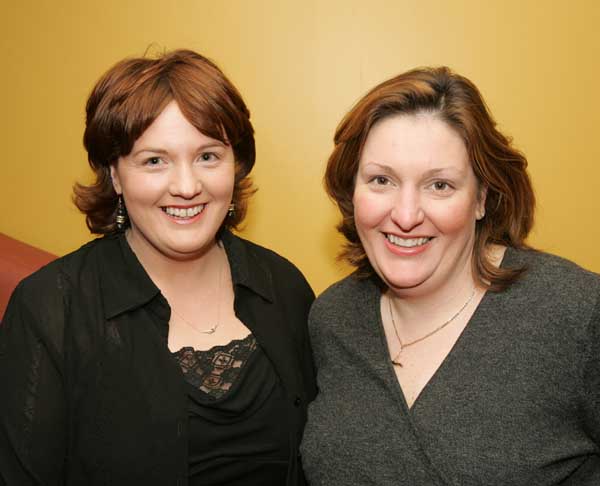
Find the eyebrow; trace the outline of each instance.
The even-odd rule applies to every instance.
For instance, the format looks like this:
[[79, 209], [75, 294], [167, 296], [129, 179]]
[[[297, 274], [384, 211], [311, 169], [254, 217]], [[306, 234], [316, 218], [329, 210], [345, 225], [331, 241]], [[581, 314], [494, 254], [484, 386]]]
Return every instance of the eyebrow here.
[[438, 168], [432, 169], [428, 171], [425, 173], [426, 177], [434, 177], [449, 171], [454, 173], [458, 173], [462, 174], [463, 170], [451, 167], [441, 167], [443, 168]]
[[[161, 148], [148, 147], [144, 147], [132, 153], [133, 158], [134, 157], [146, 152], [162, 155], [168, 155], [169, 151]], [[222, 148], [226, 147], [226, 144], [216, 141], [212, 142], [199, 146], [196, 150], [196, 152], [201, 152], [209, 149]]]
[[140, 149], [135, 152], [132, 153], [132, 156], [136, 156], [142, 153], [147, 152], [164, 155], [168, 153], [169, 152], [163, 149], [162, 149], [147, 147], [149, 148], [144, 148]]
[[381, 170], [386, 171], [384, 172], [390, 173], [394, 172], [391, 166], [384, 164], [371, 161], [364, 164], [363, 163], [363, 167], [366, 168], [370, 166], [375, 166]]
[[[462, 173], [463, 171], [459, 169], [452, 167], [438, 167], [440, 168], [435, 168], [425, 172], [424, 177], [433, 177], [448, 171]], [[365, 163], [363, 167], [374, 166], [378, 167], [378, 168], [387, 173], [395, 173], [394, 169], [390, 166], [386, 164], [379, 163], [377, 162], [371, 161], [366, 163]]]

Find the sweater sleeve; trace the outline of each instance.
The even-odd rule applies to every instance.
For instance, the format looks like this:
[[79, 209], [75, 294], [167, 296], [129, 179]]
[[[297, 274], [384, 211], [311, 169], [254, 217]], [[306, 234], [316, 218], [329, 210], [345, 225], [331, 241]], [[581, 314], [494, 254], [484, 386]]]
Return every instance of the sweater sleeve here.
[[584, 371], [584, 410], [585, 418], [584, 422], [586, 430], [590, 437], [600, 449], [600, 296], [598, 296], [589, 324], [589, 329], [587, 345], [586, 360]]
[[306, 324], [303, 326], [302, 333], [302, 368], [305, 379], [305, 385], [307, 388], [307, 396], [309, 403], [315, 399], [317, 393], [316, 378], [316, 371], [314, 365], [313, 351], [308, 332], [308, 318], [310, 308], [315, 297], [313, 291], [307, 284], [306, 298], [305, 317]]
[[[66, 410], [60, 352], [57, 348], [57, 336], [62, 341], [62, 333], [58, 336], [52, 326], [58, 321], [62, 322], [63, 309], [62, 298], [57, 288], [41, 289], [26, 280], [19, 285], [12, 295], [0, 329], [0, 486], [56, 485], [63, 484], [63, 473], [66, 445]], [[45, 305], [54, 302], [53, 306]]]

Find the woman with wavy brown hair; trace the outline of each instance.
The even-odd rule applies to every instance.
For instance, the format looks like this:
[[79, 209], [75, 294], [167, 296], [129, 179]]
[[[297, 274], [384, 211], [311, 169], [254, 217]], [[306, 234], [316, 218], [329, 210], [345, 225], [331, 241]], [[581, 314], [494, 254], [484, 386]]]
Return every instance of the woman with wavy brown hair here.
[[231, 232], [243, 219], [252, 185], [248, 176], [255, 162], [255, 144], [249, 112], [237, 90], [213, 62], [192, 51], [178, 50], [155, 58], [126, 59], [113, 67], [98, 81], [87, 103], [84, 142], [96, 180], [90, 185], [76, 185], [74, 200], [87, 219], [91, 232], [102, 236], [24, 280], [13, 293], [0, 333], [0, 484], [12, 486], [43, 485], [304, 485], [298, 450], [308, 404], [316, 392], [306, 327], [307, 315], [314, 296], [304, 277], [291, 263], [271, 251], [236, 236]]
[[497, 128], [477, 88], [467, 79], [445, 68], [411, 70], [379, 85], [358, 102], [339, 125], [325, 175], [326, 189], [343, 214], [339, 229], [348, 241], [342, 254], [357, 270], [324, 292], [314, 304], [308, 321], [315, 357], [319, 395], [309, 408], [309, 418], [302, 447], [307, 478], [312, 486], [393, 485], [600, 485], [600, 277], [556, 256], [530, 249], [525, 240], [533, 224], [534, 196], [524, 157]]

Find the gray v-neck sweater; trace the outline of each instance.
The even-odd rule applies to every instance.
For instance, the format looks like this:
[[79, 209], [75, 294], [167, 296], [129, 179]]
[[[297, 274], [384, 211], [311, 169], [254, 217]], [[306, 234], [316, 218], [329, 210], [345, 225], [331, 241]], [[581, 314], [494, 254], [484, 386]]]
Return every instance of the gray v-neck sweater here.
[[600, 485], [600, 277], [556, 256], [538, 252], [507, 249], [502, 267], [527, 265], [528, 270], [524, 277], [504, 292], [486, 294], [459, 339], [409, 411], [389, 358], [379, 310], [380, 292], [372, 282], [349, 277], [328, 288], [313, 305], [309, 322], [318, 375], [319, 395], [311, 405], [302, 450], [305, 471], [311, 486], [419, 486], [423, 485], [492, 486]]

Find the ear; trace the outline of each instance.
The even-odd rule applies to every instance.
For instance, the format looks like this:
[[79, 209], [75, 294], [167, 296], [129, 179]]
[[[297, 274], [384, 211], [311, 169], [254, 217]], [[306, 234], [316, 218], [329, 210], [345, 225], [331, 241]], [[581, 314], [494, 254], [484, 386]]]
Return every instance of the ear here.
[[111, 164], [110, 169], [110, 175], [113, 187], [115, 191], [118, 195], [122, 195], [122, 190], [118, 173], [117, 166], [116, 164]]
[[482, 184], [479, 189], [478, 194], [477, 204], [475, 214], [478, 221], [485, 217], [485, 205], [487, 194], [488, 188]]

